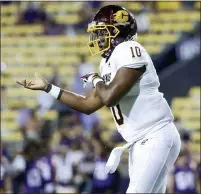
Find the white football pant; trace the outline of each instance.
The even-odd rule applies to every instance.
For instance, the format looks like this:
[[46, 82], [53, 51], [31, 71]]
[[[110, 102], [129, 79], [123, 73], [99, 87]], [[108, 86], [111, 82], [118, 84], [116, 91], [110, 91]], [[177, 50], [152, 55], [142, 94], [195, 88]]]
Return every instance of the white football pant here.
[[130, 147], [129, 152], [129, 171], [130, 183], [126, 193], [165, 193], [167, 182], [168, 174], [170, 169], [171, 169], [179, 154], [181, 146], [180, 136], [174, 124], [170, 123], [161, 129], [152, 133], [141, 140], [135, 143]]

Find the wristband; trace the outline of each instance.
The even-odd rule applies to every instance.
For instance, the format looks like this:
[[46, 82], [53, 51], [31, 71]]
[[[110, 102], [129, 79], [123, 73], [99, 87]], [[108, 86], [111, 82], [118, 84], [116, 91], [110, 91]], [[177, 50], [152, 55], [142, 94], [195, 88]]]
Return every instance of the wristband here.
[[58, 99], [60, 98], [63, 91], [64, 90], [62, 90], [58, 87], [52, 84], [49, 84], [47, 90], [45, 91], [55, 98]]
[[48, 93], [52, 88], [52, 84], [48, 83], [48, 86], [46, 90], [44, 91]]
[[95, 77], [92, 82], [94, 87], [96, 87], [97, 83], [100, 82], [104, 82], [102, 78], [98, 77]]

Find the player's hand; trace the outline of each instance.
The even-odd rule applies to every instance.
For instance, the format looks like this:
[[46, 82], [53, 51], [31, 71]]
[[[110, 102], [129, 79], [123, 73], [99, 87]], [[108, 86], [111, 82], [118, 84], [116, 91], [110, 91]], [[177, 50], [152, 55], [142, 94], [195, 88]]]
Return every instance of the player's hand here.
[[81, 78], [83, 82], [83, 86], [86, 87], [88, 83], [89, 84], [90, 82], [94, 87], [94, 80], [98, 78], [98, 79], [102, 79], [104, 82], [103, 78], [98, 75], [98, 73], [92, 72], [93, 73], [89, 73], [81, 77]]
[[47, 87], [48, 87], [48, 83], [45, 78], [41, 77], [39, 74], [35, 73], [35, 78], [32, 80], [23, 79], [22, 81], [16, 81], [18, 84], [23, 86], [28, 89], [35, 90], [41, 90], [46, 91]]

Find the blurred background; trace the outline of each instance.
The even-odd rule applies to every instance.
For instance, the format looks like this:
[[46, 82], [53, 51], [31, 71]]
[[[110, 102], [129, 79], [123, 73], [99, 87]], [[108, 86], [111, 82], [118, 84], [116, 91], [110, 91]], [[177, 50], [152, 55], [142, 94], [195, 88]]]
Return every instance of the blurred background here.
[[[44, 92], [27, 90], [17, 85], [16, 79], [33, 78], [34, 72], [38, 72], [50, 82], [60, 87], [85, 95], [90, 92], [91, 88], [83, 89], [80, 76], [92, 71], [98, 71], [100, 56], [91, 57], [87, 47], [88, 39], [87, 26], [94, 14], [100, 7], [110, 3], [96, 1], [84, 2], [23, 2], [1, 1], [1, 172], [0, 189], [14, 194], [23, 193], [85, 193], [108, 194], [124, 194], [128, 186], [128, 153], [124, 153], [118, 169], [114, 174], [108, 175], [104, 173], [104, 168], [111, 149], [118, 145], [124, 144], [123, 140], [116, 130], [112, 115], [108, 108], [103, 108], [97, 112], [88, 116], [75, 111], [57, 101]], [[133, 12], [138, 24], [138, 40], [145, 48], [151, 56], [161, 81], [160, 91], [163, 92], [171, 107], [175, 117], [175, 123], [181, 135], [182, 143], [182, 151], [169, 177], [167, 192], [180, 194], [185, 193], [200, 193], [200, 84], [200, 2], [126, 2], [122, 1], [111, 3], [121, 5]]]

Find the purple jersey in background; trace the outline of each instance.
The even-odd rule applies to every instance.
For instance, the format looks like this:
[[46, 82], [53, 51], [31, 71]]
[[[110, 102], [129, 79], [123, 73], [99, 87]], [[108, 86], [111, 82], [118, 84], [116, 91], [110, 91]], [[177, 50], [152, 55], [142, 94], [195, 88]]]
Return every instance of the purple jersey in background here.
[[175, 167], [174, 174], [175, 179], [174, 184], [174, 193], [181, 194], [195, 194], [196, 192], [195, 175], [195, 171], [194, 169], [190, 167], [189, 163], [184, 167], [180, 167], [176, 165]]
[[49, 154], [48, 156], [44, 156], [39, 159], [37, 163], [37, 167], [41, 170], [41, 174], [43, 179], [43, 183], [44, 193], [53, 193], [55, 192], [54, 177], [54, 170], [53, 170], [54, 168], [52, 164], [51, 157]]
[[43, 182], [42, 173], [40, 169], [37, 165], [37, 161], [33, 161], [31, 162], [27, 162], [25, 172], [25, 193], [28, 194], [38, 194], [43, 193]]
[[[115, 185], [117, 178], [118, 171], [112, 174], [107, 174], [105, 171], [105, 167], [107, 160], [107, 158], [100, 157], [96, 159], [95, 163], [95, 167], [93, 177], [93, 183], [92, 181], [93, 186], [92, 193], [100, 194], [104, 194], [106, 192], [110, 190], [111, 191], [115, 192], [116, 188]], [[117, 183], [116, 185], [118, 185]]]

